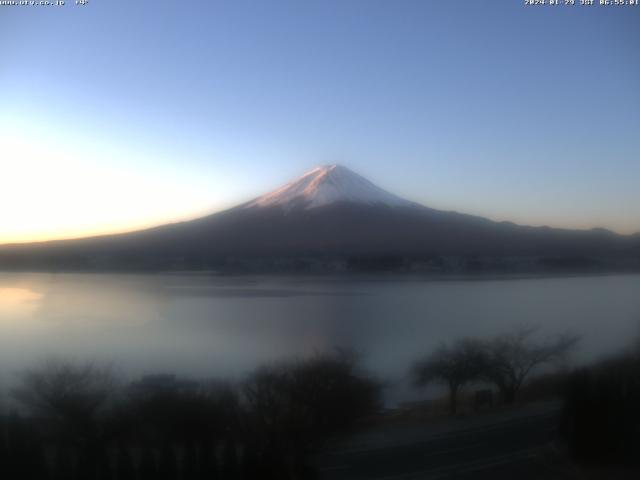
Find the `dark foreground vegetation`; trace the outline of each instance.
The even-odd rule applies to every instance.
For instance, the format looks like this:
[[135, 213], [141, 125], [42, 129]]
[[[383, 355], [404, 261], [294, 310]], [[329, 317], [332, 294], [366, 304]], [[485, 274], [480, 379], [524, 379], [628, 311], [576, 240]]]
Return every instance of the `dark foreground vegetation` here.
[[[79, 480], [216, 479], [224, 480], [275, 479], [291, 480], [319, 478], [311, 457], [340, 437], [354, 431], [367, 420], [394, 420], [381, 414], [381, 383], [359, 368], [356, 354], [343, 351], [260, 367], [241, 382], [188, 380], [165, 374], [144, 377], [129, 383], [120, 383], [110, 368], [70, 362], [50, 361], [19, 375], [17, 385], [4, 396], [0, 412], [0, 478], [15, 479]], [[438, 382], [446, 387], [449, 414], [457, 414], [460, 401], [476, 407], [510, 406], [515, 402], [564, 397], [564, 405], [558, 429], [560, 444], [565, 446], [570, 464], [597, 468], [640, 467], [640, 346], [608, 360], [574, 370], [541, 368], [563, 360], [579, 339], [568, 334], [540, 339], [533, 329], [522, 329], [487, 339], [462, 339], [441, 347], [415, 363], [410, 370], [417, 386]]]
[[640, 345], [628, 351], [600, 362], [592, 366], [575, 371], [568, 379], [565, 402], [560, 431], [566, 442], [570, 456], [583, 464], [600, 466], [604, 465], [615, 466], [640, 467]]
[[336, 434], [347, 431], [362, 418], [375, 412], [379, 405], [379, 384], [372, 378], [358, 371], [352, 354], [340, 353], [260, 368], [241, 385], [218, 382], [194, 382], [167, 375], [150, 376], [127, 385], [118, 385], [111, 371], [94, 365], [78, 365], [66, 363], [49, 363], [23, 374], [19, 386], [10, 394], [16, 402], [16, 411], [2, 418], [0, 425], [0, 475], [8, 479], [113, 480], [180, 479], [300, 479], [315, 478], [315, 472], [307, 462], [307, 455]]

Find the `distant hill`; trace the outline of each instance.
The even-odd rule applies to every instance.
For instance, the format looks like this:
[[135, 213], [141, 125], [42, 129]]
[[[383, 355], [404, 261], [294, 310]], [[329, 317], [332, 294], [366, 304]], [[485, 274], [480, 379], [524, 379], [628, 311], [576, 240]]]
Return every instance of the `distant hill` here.
[[378, 187], [359, 175], [342, 166], [332, 165], [316, 168], [297, 180], [237, 207], [198, 219], [130, 233], [71, 240], [0, 246], [0, 270], [198, 270], [247, 271], [373, 271], [381, 270], [455, 272], [486, 271], [515, 272], [548, 271], [607, 271], [640, 270], [640, 235], [624, 236], [603, 229], [571, 230], [522, 226], [507, 222], [496, 222], [480, 217], [432, 209], [401, 198]]

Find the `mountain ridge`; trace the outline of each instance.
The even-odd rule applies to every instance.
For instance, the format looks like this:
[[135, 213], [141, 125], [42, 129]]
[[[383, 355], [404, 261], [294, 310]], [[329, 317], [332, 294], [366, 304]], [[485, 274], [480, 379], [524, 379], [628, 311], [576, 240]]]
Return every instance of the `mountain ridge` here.
[[640, 236], [624, 236], [603, 229], [579, 230], [524, 226], [508, 222], [496, 222], [483, 217], [434, 209], [411, 202], [386, 191], [343, 166], [331, 165], [319, 167], [273, 191], [232, 208], [193, 220], [173, 223], [127, 233], [27, 244], [0, 245], [0, 270], [211, 270], [234, 271], [344, 271], [375, 268], [388, 269], [458, 271], [474, 270], [535, 271], [550, 269], [640, 270]]

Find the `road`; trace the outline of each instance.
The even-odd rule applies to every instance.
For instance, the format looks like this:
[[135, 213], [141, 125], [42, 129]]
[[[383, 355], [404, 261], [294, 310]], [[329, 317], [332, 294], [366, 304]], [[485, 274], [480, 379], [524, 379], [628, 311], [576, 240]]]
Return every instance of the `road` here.
[[379, 480], [450, 479], [479, 479], [504, 480], [553, 479], [564, 478], [561, 472], [553, 469], [544, 453], [554, 438], [557, 426], [558, 405], [550, 404], [502, 414], [489, 415], [481, 419], [462, 422], [451, 421], [451, 428], [431, 428], [427, 425], [422, 427], [423, 433], [416, 432], [416, 427], [397, 427], [383, 431], [372, 431], [357, 445], [325, 453], [317, 458], [322, 480], [360, 479]]

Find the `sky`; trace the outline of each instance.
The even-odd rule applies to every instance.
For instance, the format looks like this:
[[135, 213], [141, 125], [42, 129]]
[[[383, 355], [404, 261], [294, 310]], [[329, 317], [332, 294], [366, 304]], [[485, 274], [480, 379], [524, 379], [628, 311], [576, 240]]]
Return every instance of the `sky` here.
[[266, 192], [320, 164], [342, 163], [389, 191], [429, 206], [529, 224], [580, 228], [605, 227], [623, 233], [640, 232], [640, 6], [524, 6], [524, 1], [330, 0], [202, 0], [91, 0], [82, 7], [69, 0], [62, 6], [0, 6], [0, 243], [53, 239], [129, 230], [195, 217], [227, 208]]

